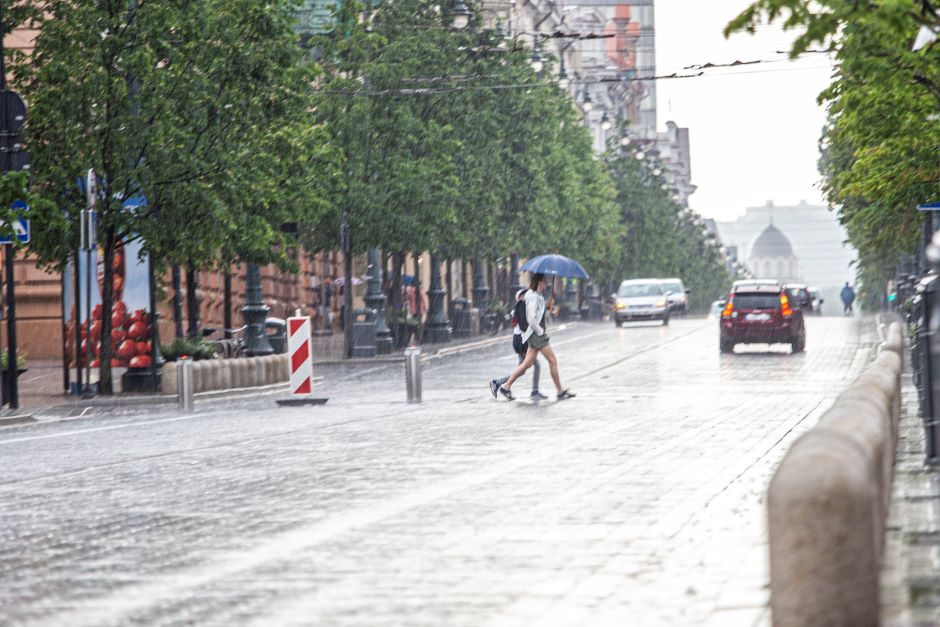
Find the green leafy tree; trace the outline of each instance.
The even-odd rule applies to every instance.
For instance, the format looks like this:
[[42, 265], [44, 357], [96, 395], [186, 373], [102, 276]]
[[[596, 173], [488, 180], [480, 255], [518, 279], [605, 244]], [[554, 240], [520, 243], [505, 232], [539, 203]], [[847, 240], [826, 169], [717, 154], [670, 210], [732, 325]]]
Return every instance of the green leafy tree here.
[[670, 196], [670, 191], [661, 176], [653, 174], [649, 166], [629, 154], [616, 149], [609, 152], [607, 159], [609, 170], [617, 191], [616, 202], [620, 210], [620, 218], [622, 225], [621, 254], [611, 276], [613, 280], [644, 277], [680, 277], [691, 291], [689, 306], [691, 310], [704, 311], [711, 301], [727, 293], [732, 280], [719, 256], [717, 240], [706, 233], [690, 212], [679, 206]]
[[763, 20], [782, 20], [785, 26], [800, 31], [790, 51], [794, 57], [820, 44], [835, 53], [836, 69], [833, 82], [818, 98], [828, 106], [829, 119], [821, 140], [820, 169], [825, 178], [825, 192], [859, 253], [858, 271], [864, 300], [869, 306], [879, 306], [886, 281], [891, 277], [900, 254], [916, 250], [922, 218], [915, 205], [935, 199], [940, 178], [936, 149], [940, 146], [940, 123], [936, 118], [940, 103], [940, 45], [935, 43], [915, 52], [911, 47], [919, 27], [940, 28], [940, 21], [935, 4], [926, 0], [871, 0], [863, 3], [846, 0], [762, 0], [754, 3], [728, 25], [725, 34], [739, 30], [752, 30]]
[[[98, 172], [104, 190], [99, 201], [99, 239], [103, 252], [103, 308], [109, 312], [113, 301], [113, 263], [117, 246], [139, 236], [145, 240], [145, 251], [160, 263], [183, 262], [203, 268], [237, 259], [290, 264], [290, 242], [279, 228], [283, 222], [313, 222], [325, 209], [322, 180], [330, 175], [330, 154], [323, 131], [308, 116], [313, 66], [305, 61], [293, 29], [293, 0], [184, 0], [85, 2], [50, 0], [36, 19], [39, 30], [32, 55], [15, 59], [14, 79], [31, 106], [28, 140], [33, 154], [32, 174], [37, 191], [58, 206], [35, 215], [44, 233], [31, 248], [46, 265], [61, 266], [77, 245], [78, 220], [63, 221], [63, 215], [76, 216], [85, 203], [74, 182], [90, 166]], [[102, 342], [100, 390], [111, 393], [110, 342]], [[125, 199], [143, 195], [147, 202], [134, 212], [124, 209]], [[103, 315], [102, 337], [110, 337], [111, 316]]]
[[606, 259], [612, 239], [605, 236], [607, 227], [616, 223], [611, 186], [602, 165], [593, 158], [589, 138], [569, 98], [550, 81], [535, 74], [529, 63], [532, 51], [501, 41], [477, 24], [456, 33], [435, 4], [424, 0], [384, 3], [367, 17], [362, 6], [347, 2], [337, 7], [337, 28], [331, 35], [315, 41], [327, 69], [317, 113], [343, 151], [344, 175], [335, 185], [335, 208], [309, 241], [313, 247], [332, 247], [341, 215], [349, 216], [356, 251], [378, 245], [393, 250], [440, 250], [451, 256], [500, 258], [512, 251], [527, 255], [556, 250], [585, 259]]

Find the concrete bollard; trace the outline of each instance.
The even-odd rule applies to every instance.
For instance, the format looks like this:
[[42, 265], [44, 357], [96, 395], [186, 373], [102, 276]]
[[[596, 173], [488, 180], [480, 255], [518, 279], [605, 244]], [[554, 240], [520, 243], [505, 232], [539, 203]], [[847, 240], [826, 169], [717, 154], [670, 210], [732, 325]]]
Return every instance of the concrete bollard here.
[[176, 372], [177, 376], [178, 404], [178, 410], [187, 413], [192, 412], [194, 408], [193, 365], [193, 361], [187, 357], [179, 360]]
[[201, 360], [193, 363], [193, 388], [195, 393], [199, 393], [207, 391], [208, 387], [208, 362]]
[[290, 379], [290, 357], [286, 354], [277, 356], [279, 357], [278, 365], [278, 382], [288, 382]]
[[276, 384], [278, 382], [279, 370], [279, 355], [271, 355], [265, 357], [266, 369], [266, 385]]
[[242, 359], [230, 359], [230, 370], [231, 371], [230, 384], [232, 388], [239, 388], [244, 387], [241, 382], [243, 377], [242, 373], [244, 368]]
[[219, 389], [224, 390], [232, 389], [232, 367], [231, 360], [219, 360]]
[[884, 350], [893, 352], [899, 355], [903, 352], [904, 346], [904, 336], [902, 327], [899, 322], [893, 322], [888, 328], [886, 335], [886, 340], [883, 346]]
[[266, 380], [267, 370], [266, 365], [263, 360], [257, 357], [251, 358], [252, 374], [252, 379], [251, 386], [263, 386]]
[[774, 627], [838, 626], [851, 627], [877, 626], [879, 621], [879, 562], [876, 547], [876, 519], [879, 514], [877, 487], [866, 455], [861, 454], [857, 444], [831, 431], [814, 430], [805, 434], [793, 445], [773, 477], [768, 492], [768, 531], [770, 547], [771, 603]]
[[212, 390], [219, 390], [223, 389], [222, 377], [223, 367], [223, 362], [219, 359], [213, 359], [208, 362], [210, 365], [210, 385]]
[[405, 367], [407, 402], [412, 403], [421, 403], [422, 397], [421, 348], [412, 346], [405, 349], [404, 355], [405, 359]]
[[890, 501], [894, 459], [900, 412], [900, 379], [904, 341], [900, 324], [894, 323], [888, 329], [884, 348], [875, 360], [836, 400], [817, 425], [794, 443], [772, 478], [767, 494], [771, 576], [771, 603], [774, 627], [827, 625], [860, 627], [879, 624], [879, 573]]
[[177, 395], [177, 362], [173, 361], [167, 361], [161, 369], [161, 392], [165, 394]]
[[[875, 390], [856, 390], [854, 396], [840, 397], [840, 402], [824, 415], [817, 428], [821, 432], [829, 433], [856, 447], [856, 454], [869, 472], [869, 480], [875, 493], [877, 510], [874, 521], [875, 532], [874, 545], [875, 554], [880, 558], [882, 551], [883, 534], [890, 501], [893, 457], [890, 426], [885, 418], [889, 403]], [[840, 559], [836, 554], [832, 559]]]

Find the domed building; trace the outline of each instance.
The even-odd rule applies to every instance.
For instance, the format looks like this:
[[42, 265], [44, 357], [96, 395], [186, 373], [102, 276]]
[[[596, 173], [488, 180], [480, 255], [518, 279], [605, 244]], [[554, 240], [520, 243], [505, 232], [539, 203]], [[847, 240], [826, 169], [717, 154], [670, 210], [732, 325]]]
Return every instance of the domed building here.
[[751, 245], [747, 266], [753, 275], [759, 279], [774, 279], [784, 282], [801, 282], [798, 259], [795, 255], [789, 240], [780, 229], [771, 222], [755, 239]]

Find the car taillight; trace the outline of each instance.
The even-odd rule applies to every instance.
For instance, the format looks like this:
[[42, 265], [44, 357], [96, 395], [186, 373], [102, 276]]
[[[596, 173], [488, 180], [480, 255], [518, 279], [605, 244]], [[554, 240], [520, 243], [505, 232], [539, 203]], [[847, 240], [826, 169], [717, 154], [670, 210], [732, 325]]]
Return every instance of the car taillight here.
[[722, 312], [722, 318], [731, 318], [733, 311], [733, 295], [731, 295], [725, 307]]
[[789, 305], [788, 297], [784, 294], [780, 295], [781, 312], [784, 317], [791, 317], [793, 312]]

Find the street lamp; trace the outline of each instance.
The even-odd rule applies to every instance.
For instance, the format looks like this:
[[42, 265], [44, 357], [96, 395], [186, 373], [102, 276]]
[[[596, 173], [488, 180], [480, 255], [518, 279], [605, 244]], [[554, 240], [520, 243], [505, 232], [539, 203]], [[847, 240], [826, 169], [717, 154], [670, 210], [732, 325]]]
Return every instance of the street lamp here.
[[456, 0], [452, 15], [454, 29], [458, 30], [462, 30], [468, 26], [472, 14], [466, 3], [462, 0]]
[[585, 113], [589, 113], [593, 108], [593, 103], [588, 92], [585, 87], [583, 102], [582, 100], [582, 109]]
[[544, 67], [544, 59], [539, 49], [538, 45], [538, 41], [536, 40], [531, 59], [530, 64], [532, 68], [537, 75], [541, 74]]
[[605, 132], [611, 128], [612, 124], [606, 112], [605, 112], [602, 117], [600, 126]]
[[570, 81], [565, 70], [564, 56], [563, 53], [560, 57], [560, 66], [558, 80], [558, 87], [566, 92], [570, 85]]

